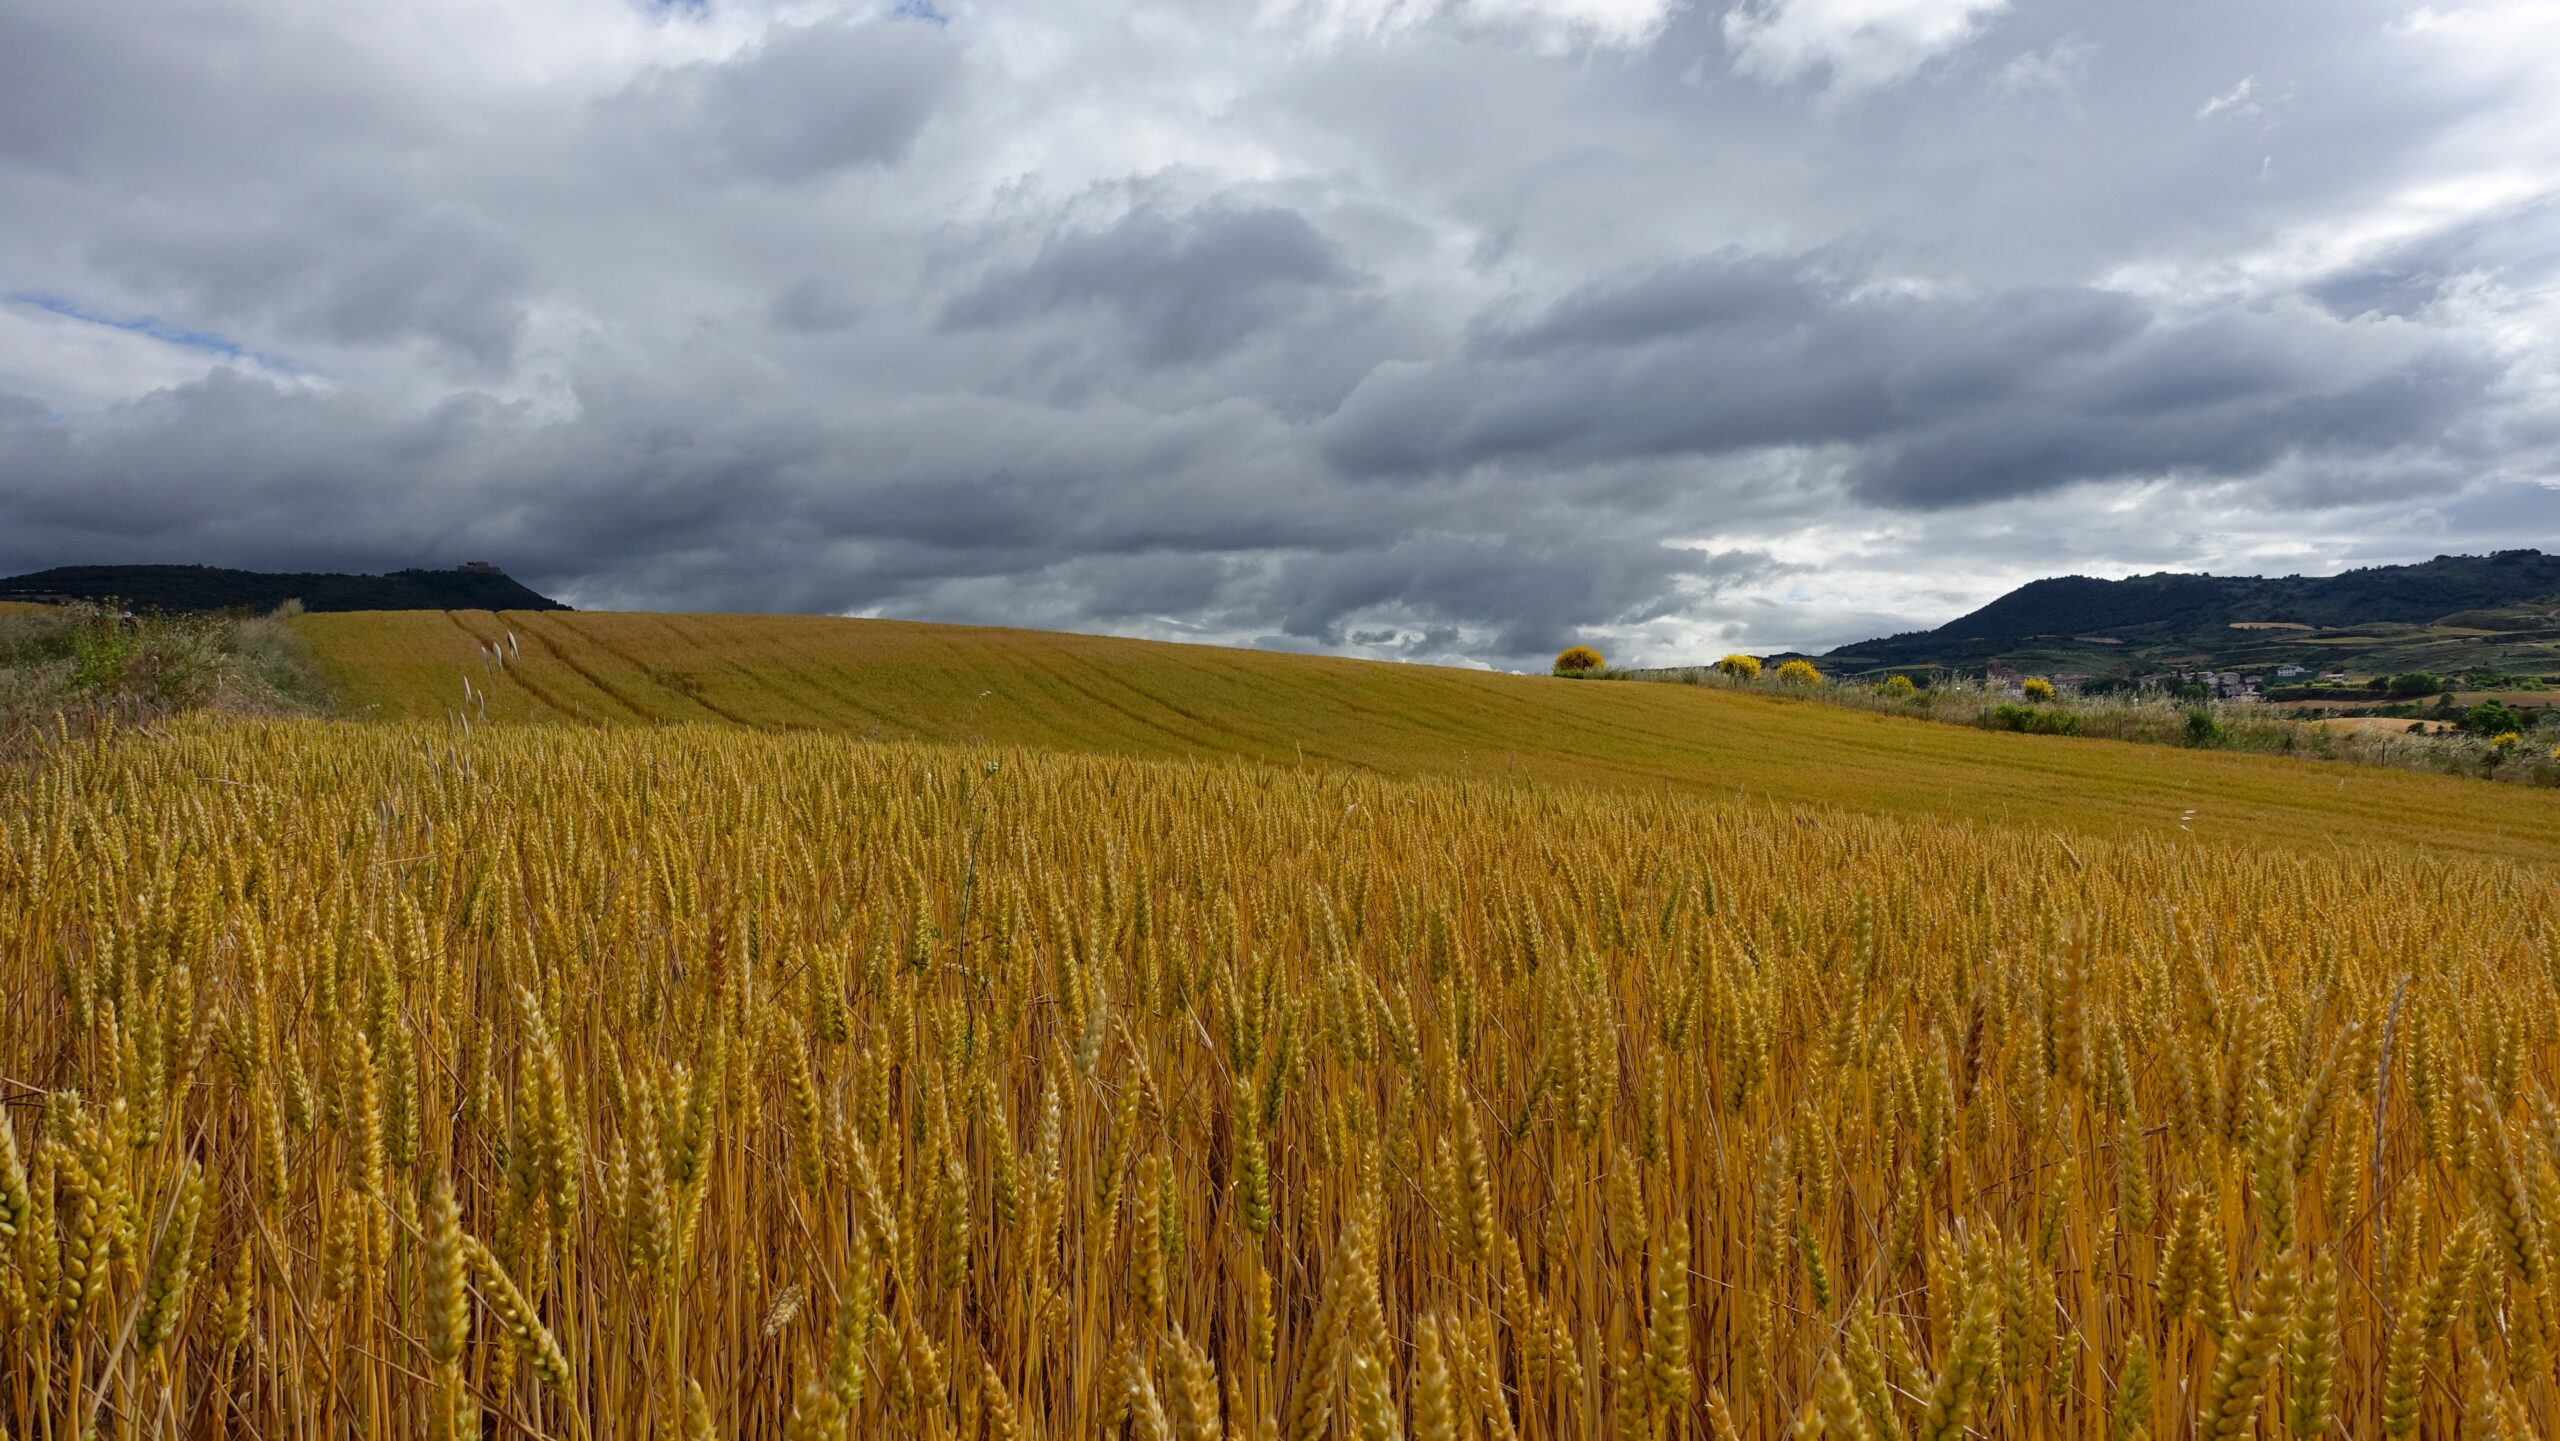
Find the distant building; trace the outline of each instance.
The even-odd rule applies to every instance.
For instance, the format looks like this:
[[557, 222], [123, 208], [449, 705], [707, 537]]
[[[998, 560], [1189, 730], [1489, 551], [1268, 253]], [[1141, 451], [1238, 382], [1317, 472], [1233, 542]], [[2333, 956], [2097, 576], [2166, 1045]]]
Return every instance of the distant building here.
[[2306, 668], [2296, 664], [2287, 664], [2278, 666], [2274, 673], [2278, 679], [2290, 679], [2302, 676], [2306, 673]]

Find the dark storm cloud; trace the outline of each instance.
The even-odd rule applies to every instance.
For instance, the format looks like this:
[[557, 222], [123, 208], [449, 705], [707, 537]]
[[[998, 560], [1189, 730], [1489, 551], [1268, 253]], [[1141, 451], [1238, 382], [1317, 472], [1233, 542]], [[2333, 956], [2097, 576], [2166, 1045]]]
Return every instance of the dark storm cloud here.
[[1485, 466], [1577, 466], [1638, 457], [1715, 456], [1763, 447], [1857, 446], [1851, 473], [1858, 495], [1885, 506], [1927, 509], [2012, 497], [2115, 476], [2187, 473], [2223, 477], [2254, 473], [2293, 453], [2355, 453], [2442, 442], [2487, 401], [2506, 369], [2488, 346], [2286, 304], [2185, 313], [2116, 291], [2048, 289], [1934, 297], [1896, 293], [1830, 259], [1727, 255], [1577, 289], [1524, 321], [1485, 328], [1467, 353], [1438, 364], [1380, 370], [1331, 419], [1326, 453], [1349, 470], [1376, 475]]
[[419, 0], [395, 8], [140, 0], [113, 6], [0, 5], [0, 569], [126, 559], [365, 569], [486, 557], [581, 604], [886, 612], [1528, 666], [1583, 638], [1621, 659], [1682, 660], [1728, 643], [1801, 644], [1938, 621], [2044, 569], [2312, 569], [2547, 539], [2560, 414], [2560, 20], [2522, 0], [2414, 12], [2377, 0], [2188, 12], [1980, 0], [1703, 0], [1297, 0], [1248, 6], [1057, 0], [1039, 6]]
[[1346, 286], [1353, 278], [1335, 246], [1299, 213], [1282, 207], [1213, 201], [1176, 215], [1144, 203], [1110, 225], [1051, 236], [1027, 263], [997, 268], [944, 306], [943, 322], [956, 330], [997, 328], [1064, 313], [1105, 316], [1124, 331], [1137, 358], [1149, 366], [1180, 365], [1224, 354], [1316, 293]]

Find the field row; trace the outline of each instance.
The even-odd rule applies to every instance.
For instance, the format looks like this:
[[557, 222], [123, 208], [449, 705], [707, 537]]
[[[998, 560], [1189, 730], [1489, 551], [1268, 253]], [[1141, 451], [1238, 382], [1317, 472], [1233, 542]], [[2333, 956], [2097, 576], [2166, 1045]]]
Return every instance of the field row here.
[[2073, 835], [2152, 833], [2313, 846], [2354, 843], [2560, 860], [2560, 810], [2546, 798], [2435, 776], [1972, 730], [1709, 688], [1599, 683], [1035, 632], [803, 617], [422, 612], [305, 616], [296, 621], [357, 716], [632, 724], [701, 721], [971, 744], [1020, 744], [1149, 756], [1230, 756], [1291, 764], [1346, 765], [1396, 775], [1446, 774], [1653, 787], [1893, 813], [2000, 820]]

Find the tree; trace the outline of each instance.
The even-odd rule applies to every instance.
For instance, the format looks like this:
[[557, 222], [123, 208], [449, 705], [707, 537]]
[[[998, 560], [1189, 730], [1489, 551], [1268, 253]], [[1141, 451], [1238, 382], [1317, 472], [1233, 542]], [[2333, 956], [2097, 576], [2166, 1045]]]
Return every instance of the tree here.
[[2465, 712], [2458, 724], [2463, 732], [2484, 737], [2493, 737], [2512, 732], [2521, 732], [2525, 723], [2523, 717], [2515, 710], [2498, 701], [2484, 701]]
[[1564, 649], [1555, 659], [1553, 670], [1555, 675], [1579, 678], [1604, 668], [1604, 657], [1595, 649], [1581, 644]]
[[2392, 698], [2409, 699], [2435, 694], [2445, 689], [2441, 678], [2431, 673], [2414, 671], [2390, 676], [2386, 683], [2386, 691]]
[[1761, 674], [1761, 663], [1755, 656], [1732, 652], [1717, 662], [1716, 668], [1734, 681], [1755, 681]]
[[1777, 678], [1780, 683], [1793, 686], [1820, 685], [1823, 680], [1821, 673], [1808, 661], [1801, 659], [1790, 659], [1781, 665], [1777, 673]]

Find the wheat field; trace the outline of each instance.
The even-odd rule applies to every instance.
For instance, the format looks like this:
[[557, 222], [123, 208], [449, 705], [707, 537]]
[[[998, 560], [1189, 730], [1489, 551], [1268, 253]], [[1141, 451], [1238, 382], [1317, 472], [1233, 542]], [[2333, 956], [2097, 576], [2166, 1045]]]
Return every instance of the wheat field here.
[[0, 787], [0, 1430], [10, 1436], [1234, 1438], [2520, 1436], [2560, 1424], [2560, 1108], [2560, 912], [2546, 868], [2379, 849], [2299, 854], [2174, 835], [2107, 840], [1600, 788], [900, 744], [689, 725], [618, 730], [195, 720], [155, 737], [73, 744]]
[[2088, 836], [2181, 833], [2310, 849], [2353, 840], [2560, 862], [2560, 811], [2546, 794], [2378, 768], [2081, 739], [1996, 733], [1767, 694], [1702, 687], [1600, 682], [1047, 632], [819, 617], [588, 613], [383, 612], [304, 615], [292, 621], [356, 718], [535, 720], [611, 727], [714, 722], [771, 730], [832, 730], [874, 739], [1036, 746], [1166, 758], [1235, 757], [1291, 766], [1352, 767], [1392, 776], [1449, 775], [1779, 800], [1881, 814], [1959, 816]]

